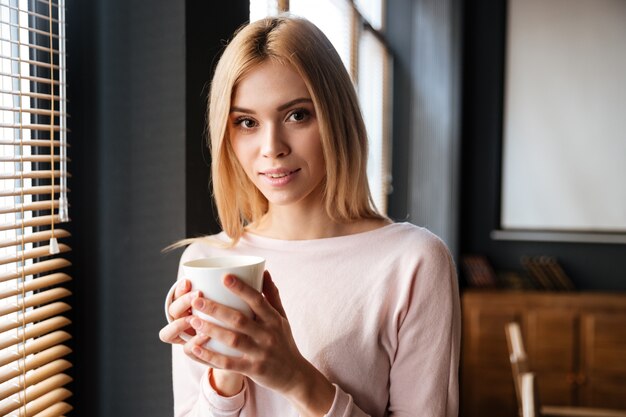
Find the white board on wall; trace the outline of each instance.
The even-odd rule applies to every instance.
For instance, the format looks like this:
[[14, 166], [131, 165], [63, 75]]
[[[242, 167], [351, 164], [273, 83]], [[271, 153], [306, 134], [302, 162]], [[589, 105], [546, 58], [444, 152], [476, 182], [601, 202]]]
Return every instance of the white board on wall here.
[[509, 0], [506, 57], [503, 138], [501, 224], [502, 229], [573, 231], [626, 232], [626, 0]]

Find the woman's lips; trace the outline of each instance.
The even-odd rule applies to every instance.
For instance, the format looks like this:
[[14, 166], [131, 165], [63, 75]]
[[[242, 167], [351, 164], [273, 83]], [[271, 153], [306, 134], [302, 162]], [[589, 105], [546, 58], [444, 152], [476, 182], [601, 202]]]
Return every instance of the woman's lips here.
[[299, 168], [294, 170], [280, 169], [273, 169], [261, 172], [260, 174], [265, 182], [273, 186], [283, 186], [287, 184], [293, 180], [300, 170]]

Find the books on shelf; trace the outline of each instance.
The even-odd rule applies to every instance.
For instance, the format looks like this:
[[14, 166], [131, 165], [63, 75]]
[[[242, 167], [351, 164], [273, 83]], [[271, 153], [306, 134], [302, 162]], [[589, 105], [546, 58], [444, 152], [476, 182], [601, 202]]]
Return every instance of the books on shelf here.
[[555, 258], [550, 256], [535, 256], [533, 257], [525, 256], [521, 258], [521, 263], [534, 285], [538, 289], [552, 291], [571, 291], [575, 290], [575, 286], [569, 277]]
[[535, 290], [558, 291], [574, 291], [576, 288], [555, 257], [551, 256], [523, 256], [520, 260], [525, 273], [514, 271], [502, 271], [496, 272], [485, 255], [468, 254], [462, 256], [460, 264], [462, 275], [469, 287], [486, 289], [493, 288], [500, 288], [512, 290]]
[[485, 255], [464, 255], [461, 259], [461, 268], [464, 276], [469, 286], [479, 288], [493, 288], [497, 287], [498, 281], [494, 270]]

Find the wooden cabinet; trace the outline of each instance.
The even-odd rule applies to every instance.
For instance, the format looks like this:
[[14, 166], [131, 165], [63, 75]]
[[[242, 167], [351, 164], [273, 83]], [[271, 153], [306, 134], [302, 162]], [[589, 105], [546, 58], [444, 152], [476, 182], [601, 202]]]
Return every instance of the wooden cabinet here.
[[517, 407], [504, 329], [505, 324], [514, 320], [521, 324], [531, 370], [537, 374], [542, 402], [551, 405], [575, 405], [626, 409], [626, 294], [466, 291], [462, 296], [463, 331], [461, 369], [461, 416], [467, 417], [506, 416], [517, 417]]
[[592, 314], [581, 314], [581, 361], [580, 365], [582, 377], [580, 389], [580, 397], [582, 403], [594, 406], [603, 406], [615, 408], [626, 408], [626, 315], [623, 311], [621, 314], [607, 312]]

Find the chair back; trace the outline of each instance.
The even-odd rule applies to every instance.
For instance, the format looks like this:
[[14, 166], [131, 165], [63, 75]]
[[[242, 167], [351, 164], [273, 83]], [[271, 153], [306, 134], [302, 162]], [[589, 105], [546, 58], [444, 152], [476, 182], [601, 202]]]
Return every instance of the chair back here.
[[523, 341], [520, 325], [516, 322], [512, 322], [505, 325], [505, 331], [516, 394], [518, 402], [519, 417], [561, 416], [612, 417], [626, 417], [626, 410], [618, 410], [583, 407], [540, 405], [539, 391], [537, 379], [535, 374], [529, 371], [528, 361]]
[[535, 374], [530, 372], [525, 372], [520, 375], [520, 384], [522, 417], [538, 417], [541, 415], [540, 410], [541, 408], [539, 403], [537, 386]]
[[517, 401], [520, 416], [522, 413], [521, 375], [529, 372], [528, 360], [524, 346], [520, 325], [516, 322], [511, 322], [506, 324], [505, 329], [509, 355]]

